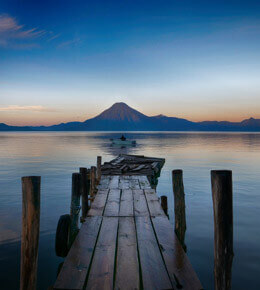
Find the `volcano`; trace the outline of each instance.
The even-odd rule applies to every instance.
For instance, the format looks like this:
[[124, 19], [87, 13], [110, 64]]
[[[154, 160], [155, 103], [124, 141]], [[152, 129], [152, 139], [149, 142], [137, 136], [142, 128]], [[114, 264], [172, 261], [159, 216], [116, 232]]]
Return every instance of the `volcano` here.
[[95, 117], [82, 122], [72, 122], [57, 124], [59, 125], [34, 127], [30, 126], [25, 127], [11, 126], [4, 124], [0, 124], [0, 131], [260, 131], [260, 120], [252, 118], [244, 120], [241, 122], [215, 121], [193, 122], [185, 119], [173, 117], [169, 117], [161, 114], [156, 116], [148, 116], [134, 109], [122, 102], [118, 102]]

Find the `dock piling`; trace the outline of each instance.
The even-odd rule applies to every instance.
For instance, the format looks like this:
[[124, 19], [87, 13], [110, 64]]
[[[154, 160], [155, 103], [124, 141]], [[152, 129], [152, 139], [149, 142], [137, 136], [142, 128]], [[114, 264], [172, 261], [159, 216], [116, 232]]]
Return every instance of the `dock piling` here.
[[97, 156], [97, 181], [99, 182], [101, 178], [101, 169], [102, 157], [101, 156]]
[[168, 205], [167, 196], [163, 195], [162, 197], [161, 195], [161, 203], [162, 209], [163, 209], [166, 216], [168, 216]]
[[22, 177], [22, 227], [21, 250], [21, 258], [20, 281], [20, 290], [36, 289], [37, 279], [38, 248], [39, 244], [39, 237], [40, 215], [40, 190], [41, 176], [30, 176], [28, 177]]
[[70, 215], [71, 219], [70, 234], [69, 244], [71, 245], [73, 242], [78, 232], [79, 226], [78, 228], [78, 224], [80, 208], [81, 180], [81, 174], [79, 173], [73, 173], [72, 176], [72, 185], [71, 202]]
[[214, 270], [215, 286], [215, 290], [226, 290], [231, 289], [231, 284], [233, 252], [233, 202], [232, 197], [233, 193], [232, 186], [232, 171], [226, 170], [211, 170], [211, 178], [212, 192], [214, 215]]
[[96, 168], [95, 166], [91, 166], [90, 173], [90, 200], [92, 204], [95, 195], [96, 187]]
[[85, 222], [84, 221], [87, 215], [88, 207], [88, 201], [89, 187], [88, 172], [87, 168], [82, 167], [80, 168], [81, 180], [81, 203], [82, 207], [81, 222]]
[[185, 197], [183, 181], [183, 171], [179, 169], [172, 171], [172, 180], [174, 196], [174, 201], [175, 223], [175, 232], [177, 236], [185, 251], [186, 251], [185, 239], [186, 225], [185, 203]]

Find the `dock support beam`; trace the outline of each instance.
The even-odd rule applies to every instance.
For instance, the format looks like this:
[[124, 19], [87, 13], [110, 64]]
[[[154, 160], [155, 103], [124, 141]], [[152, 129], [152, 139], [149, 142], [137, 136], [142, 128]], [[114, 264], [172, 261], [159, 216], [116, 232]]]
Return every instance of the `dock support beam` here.
[[88, 172], [87, 168], [82, 167], [80, 168], [81, 182], [81, 199], [82, 211], [81, 222], [84, 222], [87, 215], [88, 209], [88, 203], [89, 185]]
[[73, 173], [72, 176], [72, 185], [71, 204], [70, 215], [71, 219], [70, 234], [69, 245], [71, 246], [78, 232], [79, 227], [78, 226], [79, 217], [80, 207], [80, 197], [81, 189], [80, 191], [81, 185], [81, 174], [79, 173]]
[[183, 171], [179, 169], [172, 171], [172, 180], [174, 196], [174, 201], [175, 223], [175, 232], [184, 250], [186, 251], [185, 239], [186, 225], [185, 203], [185, 197], [183, 181]]
[[37, 176], [30, 176], [28, 177], [22, 177], [22, 227], [21, 250], [21, 258], [20, 281], [20, 290], [36, 289], [37, 279], [38, 250], [39, 242], [40, 211], [40, 189], [41, 177]]
[[231, 289], [232, 264], [233, 256], [233, 202], [232, 175], [232, 171], [224, 170], [212, 170], [211, 173], [211, 177], [212, 193], [214, 213], [214, 270], [215, 286], [215, 290], [227, 290]]

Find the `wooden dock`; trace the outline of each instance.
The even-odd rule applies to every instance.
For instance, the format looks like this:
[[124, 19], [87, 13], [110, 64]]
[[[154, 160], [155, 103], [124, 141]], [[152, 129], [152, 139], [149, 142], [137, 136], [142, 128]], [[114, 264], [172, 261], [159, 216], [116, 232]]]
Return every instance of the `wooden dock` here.
[[[183, 171], [179, 169], [172, 170], [172, 181], [174, 197], [174, 230], [168, 219], [167, 212], [168, 207], [167, 196], [161, 196], [161, 205], [155, 191], [158, 178], [165, 159], [131, 155], [120, 155], [113, 160], [102, 165], [102, 157], [97, 155], [97, 165], [90, 168], [80, 167], [79, 173], [72, 173], [71, 203], [70, 214], [61, 215], [58, 222], [56, 233], [55, 247], [56, 255], [60, 257], [66, 257], [65, 261], [59, 267], [59, 272], [55, 284], [47, 289], [172, 289], [202, 289], [201, 284], [185, 253], [186, 246], [185, 241], [186, 221], [185, 208], [185, 194], [183, 182]], [[211, 170], [212, 193], [214, 216], [214, 284], [216, 290], [231, 290], [233, 251], [233, 193], [232, 170]], [[41, 176], [27, 176], [22, 178], [23, 211], [21, 249], [20, 290], [35, 290], [37, 286], [37, 277], [40, 212], [40, 198]], [[80, 210], [82, 227], [78, 226]]]
[[[54, 289], [174, 289], [202, 289], [201, 284], [184, 251], [174, 232], [173, 226], [171, 225], [160, 204], [159, 199], [147, 178], [148, 174], [142, 175], [142, 169], [148, 172], [152, 168], [161, 171], [156, 162], [163, 165], [160, 160], [139, 164], [139, 169], [135, 171], [135, 167], [129, 165], [131, 157], [127, 157], [127, 167], [122, 164], [124, 160], [120, 156], [114, 161], [113, 170], [107, 168], [112, 164], [104, 164], [102, 168], [102, 176], [99, 183], [97, 193], [85, 220], [66, 258], [55, 283]], [[139, 156], [139, 161], [144, 157]]]

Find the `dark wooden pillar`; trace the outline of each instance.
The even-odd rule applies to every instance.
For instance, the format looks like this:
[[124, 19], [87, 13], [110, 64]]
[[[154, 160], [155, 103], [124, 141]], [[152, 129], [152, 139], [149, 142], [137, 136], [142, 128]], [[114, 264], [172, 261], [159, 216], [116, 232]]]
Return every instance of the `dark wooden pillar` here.
[[211, 173], [212, 195], [213, 200], [214, 216], [214, 268], [215, 286], [215, 290], [226, 290], [231, 289], [232, 263], [233, 257], [233, 202], [232, 175], [232, 171], [224, 170], [212, 170]]
[[174, 197], [174, 202], [175, 224], [175, 232], [177, 236], [185, 251], [186, 251], [185, 239], [186, 225], [185, 203], [185, 197], [183, 181], [183, 171], [179, 169], [172, 171], [172, 178]]
[[79, 173], [73, 173], [72, 176], [72, 186], [71, 201], [70, 218], [71, 216], [70, 236], [69, 242], [70, 246], [71, 246], [78, 232], [79, 226], [78, 227], [79, 217], [80, 208], [81, 180], [81, 174]]
[[165, 215], [169, 216], [168, 215], [168, 205], [167, 196], [161, 196], [161, 204], [163, 211], [164, 209]]
[[89, 188], [88, 181], [89, 183], [88, 176], [88, 172], [87, 168], [80, 167], [81, 181], [81, 197], [82, 213], [81, 220], [83, 223], [87, 215], [88, 209], [88, 200]]
[[102, 157], [101, 156], [97, 156], [97, 180], [98, 184], [101, 178], [101, 169]]
[[21, 250], [21, 258], [20, 281], [20, 290], [36, 289], [37, 279], [38, 250], [39, 240], [40, 214], [40, 189], [41, 177], [37, 176], [31, 176], [27, 177], [22, 177], [22, 227]]
[[96, 190], [96, 168], [95, 166], [91, 166], [90, 173], [90, 201], [93, 202], [95, 196]]

